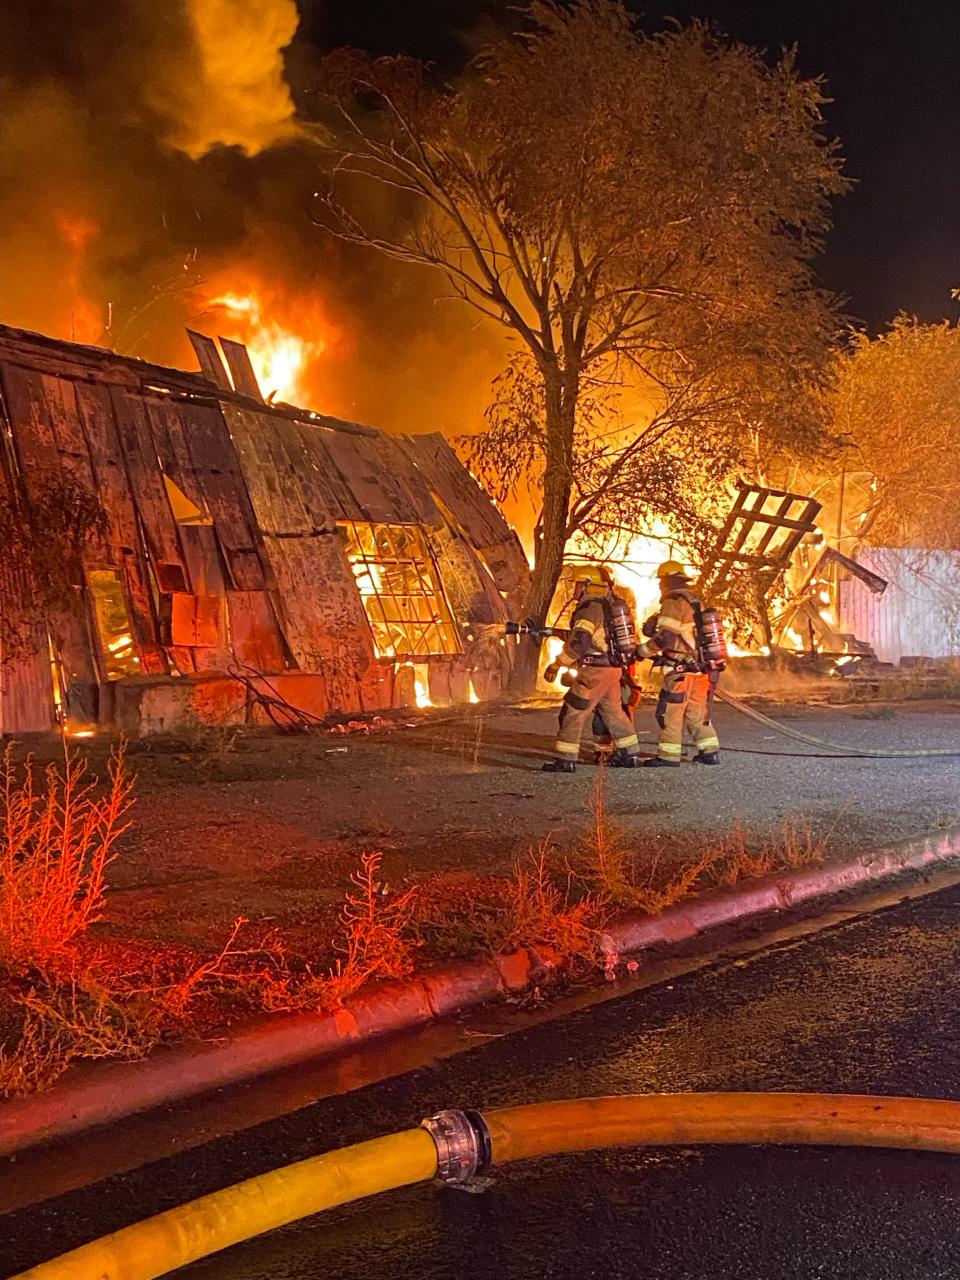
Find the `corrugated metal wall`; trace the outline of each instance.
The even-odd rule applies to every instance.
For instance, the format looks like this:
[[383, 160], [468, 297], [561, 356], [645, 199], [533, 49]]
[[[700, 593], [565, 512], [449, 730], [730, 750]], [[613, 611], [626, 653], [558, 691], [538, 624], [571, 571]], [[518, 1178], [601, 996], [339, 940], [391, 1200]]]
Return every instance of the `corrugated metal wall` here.
[[886, 548], [864, 548], [856, 559], [889, 582], [883, 595], [874, 595], [853, 579], [842, 582], [840, 596], [841, 630], [851, 632], [872, 646], [882, 661], [896, 663], [904, 656], [942, 657], [960, 655], [960, 552], [907, 550]]

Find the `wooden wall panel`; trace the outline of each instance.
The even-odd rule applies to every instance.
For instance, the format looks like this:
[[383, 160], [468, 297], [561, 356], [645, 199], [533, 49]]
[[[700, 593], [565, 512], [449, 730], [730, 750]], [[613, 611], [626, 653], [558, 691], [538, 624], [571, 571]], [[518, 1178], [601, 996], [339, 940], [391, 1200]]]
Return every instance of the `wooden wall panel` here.
[[147, 546], [155, 565], [162, 562], [181, 567], [185, 588], [190, 591], [189, 573], [163, 480], [158, 458], [150, 429], [146, 403], [143, 399], [123, 389], [111, 388], [110, 394], [119, 438], [133, 497], [146, 539]]
[[[32, 585], [25, 567], [0, 554], [0, 733], [7, 735], [47, 731], [55, 722], [55, 708], [47, 631], [41, 620], [36, 619], [31, 605]], [[0, 466], [0, 495], [8, 492], [8, 479]]]
[[110, 521], [111, 566], [122, 569], [131, 624], [144, 674], [161, 674], [168, 672], [168, 664], [159, 640], [159, 632], [137, 514], [113, 410], [113, 403], [108, 388], [94, 383], [76, 383], [75, 392], [78, 417], [89, 451], [94, 479]]
[[334, 530], [337, 521], [347, 518], [354, 505], [344, 486], [326, 445], [330, 432], [293, 422], [280, 421], [275, 437], [281, 448], [290, 483], [296, 485], [315, 532]]
[[279, 627], [267, 593], [229, 591], [227, 595], [231, 647], [240, 662], [260, 672], [272, 674], [282, 672], [288, 664], [281, 640]]
[[444, 508], [445, 513], [466, 536], [479, 554], [499, 590], [505, 594], [508, 608], [513, 615], [521, 608], [529, 585], [530, 569], [520, 541], [493, 501], [458, 458], [450, 446], [438, 433], [402, 438], [400, 445], [419, 469]]
[[6, 403], [17, 456], [23, 472], [43, 473], [58, 472], [60, 468], [57, 442], [49, 417], [44, 388], [44, 375], [38, 371], [4, 363], [3, 368], [4, 396]]
[[331, 432], [325, 434], [324, 444], [357, 508], [356, 519], [368, 522], [411, 524], [419, 523], [419, 512], [407, 492], [397, 482], [392, 472], [390, 452], [382, 447], [378, 440]]
[[378, 709], [383, 706], [385, 684], [380, 663], [375, 659], [371, 632], [339, 537], [335, 534], [295, 539], [270, 539], [270, 552], [278, 582], [278, 605], [282, 630], [300, 669], [324, 675], [330, 707], [341, 709]]
[[224, 412], [237, 452], [260, 529], [264, 534], [310, 534], [315, 525], [303, 502], [298, 485], [291, 482], [288, 461], [283, 452], [279, 429], [288, 424], [277, 420], [234, 405], [224, 404]]

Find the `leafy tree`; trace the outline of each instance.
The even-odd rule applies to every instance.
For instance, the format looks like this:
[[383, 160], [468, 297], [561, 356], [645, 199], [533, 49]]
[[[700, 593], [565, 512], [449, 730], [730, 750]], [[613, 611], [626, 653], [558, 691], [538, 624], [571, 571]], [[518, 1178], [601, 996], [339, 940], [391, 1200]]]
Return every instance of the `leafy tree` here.
[[480, 52], [456, 85], [439, 84], [420, 63], [338, 51], [325, 61], [325, 89], [337, 110], [333, 165], [319, 216], [333, 233], [401, 260], [437, 269], [458, 297], [507, 331], [516, 349], [498, 388], [487, 431], [473, 443], [473, 459], [498, 490], [530, 482], [540, 512], [527, 616], [542, 622], [553, 596], [570, 534], [639, 525], [650, 509], [668, 507], [693, 526], [704, 517], [704, 490], [737, 463], [781, 445], [802, 451], [816, 446], [819, 431], [806, 409], [831, 318], [829, 300], [814, 286], [808, 264], [829, 222], [830, 199], [846, 188], [836, 147], [821, 136], [822, 86], [797, 74], [791, 54], [770, 66], [757, 51], [726, 41], [701, 22], [655, 35], [640, 34], [618, 0], [536, 0], [525, 11], [525, 31]]
[[948, 323], [924, 325], [909, 316], [899, 316], [886, 332], [873, 339], [864, 334], [855, 335], [849, 348], [837, 358], [835, 383], [828, 402], [833, 431], [848, 440], [847, 469], [864, 471], [872, 478], [865, 507], [856, 532], [878, 545], [960, 548], [960, 329]]

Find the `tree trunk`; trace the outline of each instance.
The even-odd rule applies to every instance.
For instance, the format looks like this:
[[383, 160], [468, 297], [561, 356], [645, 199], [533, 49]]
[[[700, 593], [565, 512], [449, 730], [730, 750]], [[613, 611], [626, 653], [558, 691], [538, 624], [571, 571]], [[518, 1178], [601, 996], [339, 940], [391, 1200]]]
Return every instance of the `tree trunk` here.
[[[544, 382], [546, 439], [543, 504], [531, 583], [524, 607], [525, 620], [539, 626], [544, 625], [562, 571], [567, 532], [572, 484], [572, 454], [578, 380], [577, 375], [560, 371], [555, 364], [542, 368]], [[532, 693], [535, 687], [540, 657], [541, 643], [536, 637], [527, 637], [520, 643], [510, 683], [511, 692], [523, 696]]]

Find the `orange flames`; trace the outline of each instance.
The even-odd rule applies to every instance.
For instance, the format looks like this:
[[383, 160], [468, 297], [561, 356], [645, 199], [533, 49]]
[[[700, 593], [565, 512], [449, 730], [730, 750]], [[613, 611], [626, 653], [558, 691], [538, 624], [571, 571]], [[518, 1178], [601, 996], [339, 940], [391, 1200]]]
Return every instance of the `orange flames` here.
[[276, 290], [266, 289], [249, 280], [243, 280], [214, 294], [206, 303], [205, 312], [214, 318], [223, 336], [233, 338], [246, 344], [264, 398], [291, 402], [307, 407], [323, 408], [322, 404], [310, 404], [318, 399], [318, 384], [322, 382], [322, 368], [317, 366], [328, 349], [330, 327], [320, 308], [313, 299], [296, 298]]
[[103, 318], [96, 304], [84, 295], [83, 275], [88, 247], [99, 231], [98, 225], [90, 218], [81, 213], [62, 211], [54, 216], [57, 232], [61, 242], [67, 251], [67, 261], [62, 280], [63, 294], [70, 299], [69, 331], [63, 335], [73, 341], [85, 343], [96, 343], [103, 330]]

